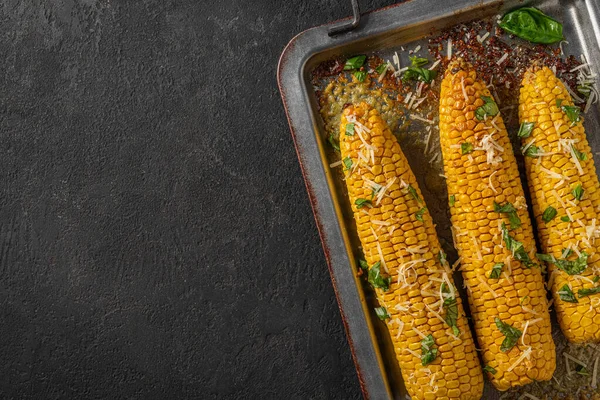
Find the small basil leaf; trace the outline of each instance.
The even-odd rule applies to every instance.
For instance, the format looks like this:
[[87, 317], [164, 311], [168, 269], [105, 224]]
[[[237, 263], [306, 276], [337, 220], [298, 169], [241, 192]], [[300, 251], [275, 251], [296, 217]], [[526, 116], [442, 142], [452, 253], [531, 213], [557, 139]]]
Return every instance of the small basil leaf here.
[[455, 205], [455, 195], [451, 195], [449, 199], [449, 204], [451, 207]]
[[383, 321], [390, 318], [390, 316], [387, 311], [385, 307], [378, 307], [374, 309], [378, 318]]
[[461, 144], [461, 153], [464, 155], [473, 152], [473, 146], [472, 144], [468, 142], [465, 142]]
[[579, 298], [590, 295], [600, 293], [600, 286], [592, 288], [585, 288], [579, 289], [578, 294]]
[[328, 136], [328, 141], [330, 145], [334, 148], [335, 151], [340, 152], [339, 141], [338, 141], [334, 138], [333, 134], [330, 134], [329, 138]]
[[499, 113], [499, 109], [496, 103], [491, 97], [487, 96], [481, 96], [481, 98], [484, 102], [484, 105], [480, 106], [475, 111], [475, 115], [478, 120], [484, 120], [488, 116], [495, 116]]
[[356, 79], [360, 82], [364, 82], [366, 78], [367, 74], [365, 71], [354, 71], [353, 74]]
[[578, 300], [576, 299], [574, 294], [568, 285], [569, 284], [565, 284], [557, 293], [559, 294], [560, 299], [566, 302], [574, 303], [578, 303]]
[[496, 374], [497, 370], [492, 367], [488, 365], [484, 366], [483, 370], [492, 374]]
[[344, 66], [344, 70], [351, 70], [360, 68], [364, 63], [366, 59], [366, 55], [360, 55], [347, 59], [347, 60]]
[[584, 193], [584, 189], [583, 189], [581, 184], [578, 184], [572, 191], [572, 193], [575, 199], [579, 201], [582, 199]]
[[522, 334], [522, 332], [508, 324], [503, 322], [497, 317], [495, 319], [495, 323], [497, 327], [500, 331], [505, 337], [505, 338], [501, 345], [500, 349], [502, 352], [506, 352], [513, 348]]
[[421, 363], [423, 367], [429, 364], [434, 361], [438, 353], [438, 349], [434, 348], [435, 342], [433, 336], [430, 334], [424, 338], [421, 342], [421, 349], [422, 353], [421, 358]]
[[345, 134], [348, 136], [352, 136], [354, 135], [354, 131], [355, 125], [354, 123], [347, 123], [345, 129]]
[[546, 223], [548, 223], [549, 222], [556, 217], [557, 213], [557, 211], [554, 207], [550, 206], [549, 205], [543, 213], [542, 218], [542, 220]]
[[492, 279], [499, 279], [501, 275], [503, 267], [504, 267], [504, 263], [496, 263], [493, 267], [491, 272], [490, 273], [489, 278]]
[[345, 167], [345, 170], [350, 170], [352, 168], [353, 164], [352, 160], [348, 156], [343, 159], [343, 163]]
[[368, 274], [368, 282], [375, 288], [380, 288], [385, 291], [388, 291], [391, 281], [391, 277], [384, 277], [381, 272], [381, 263], [377, 262], [369, 269]]
[[422, 208], [416, 212], [416, 219], [419, 221], [423, 222], [423, 216], [426, 210], [426, 207], [424, 207]]
[[523, 122], [520, 126], [519, 130], [517, 134], [519, 138], [526, 138], [530, 136], [532, 132], [534, 127], [534, 123], [532, 122]]
[[372, 207], [372, 203], [371, 200], [366, 199], [362, 198], [358, 198], [355, 200], [355, 204], [357, 208], [357, 209], [361, 209], [362, 207], [366, 206], [370, 208]]

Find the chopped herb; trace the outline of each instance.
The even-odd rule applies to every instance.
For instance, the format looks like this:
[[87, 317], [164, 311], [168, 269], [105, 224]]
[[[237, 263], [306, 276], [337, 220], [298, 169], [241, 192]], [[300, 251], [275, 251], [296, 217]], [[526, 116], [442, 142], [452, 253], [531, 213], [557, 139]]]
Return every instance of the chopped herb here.
[[497, 204], [499, 203], [494, 202], [494, 211], [498, 213], [507, 214], [510, 223], [511, 229], [515, 229], [521, 226], [521, 221], [518, 216], [516, 208], [509, 202], [508, 202], [503, 205]]
[[592, 89], [591, 85], [583, 84], [577, 86], [577, 91], [581, 94], [587, 99], [591, 93]]
[[423, 222], [423, 216], [426, 210], [427, 210], [426, 207], [424, 207], [417, 211], [415, 215], [417, 220]]
[[357, 208], [358, 209], [363, 208], [361, 207], [368, 206], [370, 209], [372, 206], [371, 200], [368, 200], [363, 198], [359, 198], [355, 200], [355, 204]]
[[574, 275], [579, 274], [584, 271], [587, 267], [587, 262], [588, 254], [585, 252], [581, 252], [581, 255], [577, 259], [573, 260], [567, 260], [568, 257], [572, 255], [572, 251], [568, 251], [564, 259], [558, 259], [552, 255], [544, 254], [536, 254], [537, 258], [543, 261], [548, 262], [555, 264], [558, 268], [564, 271], [569, 275]]
[[421, 363], [423, 367], [429, 364], [434, 361], [438, 353], [438, 349], [434, 348], [435, 342], [433, 336], [430, 334], [424, 338], [421, 342], [421, 349], [422, 353], [421, 358]]
[[455, 205], [455, 195], [451, 195], [449, 198], [449, 204], [451, 207]]
[[439, 260], [441, 265], [446, 265], [447, 263], [447, 257], [443, 250], [440, 250], [438, 254], [438, 258]]
[[367, 72], [363, 71], [354, 71], [353, 74], [356, 79], [360, 82], [364, 82], [367, 76]]
[[572, 193], [575, 199], [579, 201], [582, 199], [584, 193], [584, 189], [583, 189], [581, 184], [578, 184], [572, 191]]
[[385, 307], [378, 307], [374, 309], [378, 318], [383, 321], [390, 318], [390, 316], [387, 311]]
[[347, 59], [347, 60], [344, 66], [344, 70], [350, 70], [357, 69], [363, 66], [364, 63], [366, 59], [366, 55], [360, 55]]
[[[443, 303], [443, 307], [446, 313], [445, 318], [446, 323], [452, 328], [454, 335], [458, 336], [460, 335], [460, 331], [457, 326], [458, 312], [458, 306], [457, 301], [455, 297], [446, 297]], [[449, 294], [450, 292], [447, 284], [443, 282], [442, 287], [442, 292]]]
[[375, 288], [380, 288], [384, 290], [388, 292], [391, 281], [391, 277], [384, 277], [381, 273], [381, 263], [377, 262], [369, 269], [368, 274], [368, 282]]
[[589, 372], [588, 371], [585, 367], [581, 365], [577, 365], [575, 368], [575, 371], [579, 374], [583, 376], [589, 376]]
[[411, 66], [414, 67], [421, 67], [429, 63], [429, 61], [428, 59], [416, 56], [409, 56], [409, 58], [411, 62]]
[[415, 200], [417, 200], [417, 202], [422, 203], [422, 201], [415, 189], [412, 185], [408, 185], [407, 188], [408, 192], [412, 195]]
[[530, 157], [534, 157], [538, 155], [541, 151], [541, 148], [534, 145], [530, 145], [525, 151], [523, 154], [526, 156]]
[[556, 217], [557, 213], [557, 211], [554, 207], [550, 206], [549, 205], [543, 213], [542, 218], [542, 220], [546, 223], [548, 223], [549, 222]]
[[359, 259], [359, 264], [361, 269], [365, 271], [369, 270], [368, 269], [368, 264], [365, 260], [361, 259]]
[[488, 365], [484, 366], [483, 370], [492, 374], [496, 374], [497, 370], [492, 367]]
[[352, 168], [353, 164], [353, 163], [349, 156], [348, 156], [343, 159], [343, 163], [345, 167], [345, 170], [350, 170]]
[[463, 155], [473, 152], [473, 146], [472, 144], [468, 142], [465, 142], [461, 144], [461, 151]]
[[388, 65], [387, 63], [383, 63], [376, 67], [375, 71], [380, 75], [385, 71], [387, 71]]
[[355, 125], [354, 123], [347, 123], [345, 129], [345, 134], [348, 136], [352, 136], [354, 135], [354, 131]]
[[600, 276], [596, 276], [591, 280], [595, 283], [596, 283], [600, 280]]
[[484, 120], [488, 116], [496, 116], [499, 112], [498, 106], [492, 98], [488, 96], [481, 96], [481, 98], [484, 102], [484, 105], [479, 107], [475, 111], [475, 115], [478, 120]]
[[578, 300], [576, 299], [574, 294], [567, 283], [557, 292], [559, 295], [560, 299], [566, 302], [574, 303], [578, 303]]
[[581, 110], [579, 107], [575, 106], [561, 106], [562, 111], [565, 113], [571, 122], [571, 125], [574, 125], [581, 120], [581, 115], [580, 117]]
[[492, 279], [499, 279], [501, 275], [503, 267], [504, 267], [504, 263], [496, 263], [493, 267], [491, 272], [490, 273], [489, 278]]
[[561, 108], [562, 102], [565, 100], [561, 99], [556, 99], [556, 106], [557, 108]]
[[502, 236], [508, 249], [512, 252], [513, 256], [516, 260], [522, 262], [528, 269], [535, 265], [531, 260], [527, 252], [524, 248], [522, 243], [516, 240], [509, 235], [506, 225], [503, 222], [501, 227], [502, 231]]
[[529, 298], [529, 296], [523, 296], [525, 297], [521, 298], [520, 304], [522, 305], [525, 300]]
[[510, 325], [503, 322], [496, 316], [495, 321], [496, 325], [500, 331], [505, 337], [505, 338], [501, 345], [500, 349], [502, 352], [506, 352], [513, 348], [516, 344], [519, 338], [521, 337], [522, 333], [521, 331], [515, 328]]
[[571, 222], [569, 217], [567, 216], [562, 216], [561, 219], [561, 221], [566, 222]]
[[519, 130], [517, 134], [519, 138], [526, 138], [530, 136], [534, 127], [534, 123], [532, 122], [523, 122], [520, 126]]
[[430, 83], [437, 75], [437, 71], [426, 69], [419, 67], [409, 67], [404, 73], [402, 79], [404, 81], [414, 80], [418, 80], [422, 81], [426, 83]]
[[562, 24], [535, 8], [531, 7], [522, 7], [504, 15], [499, 23], [500, 27], [508, 32], [533, 43], [549, 44], [559, 42], [564, 40]]
[[329, 144], [338, 152], [340, 152], [339, 141], [337, 141], [331, 133], [328, 139]]
[[578, 290], [578, 294], [579, 298], [595, 294], [600, 293], [600, 286], [592, 288], [583, 288]]
[[571, 145], [573, 151], [578, 159], [578, 160], [582, 161], [586, 161], [587, 159], [587, 155], [584, 153], [575, 148], [575, 146], [573, 145]]

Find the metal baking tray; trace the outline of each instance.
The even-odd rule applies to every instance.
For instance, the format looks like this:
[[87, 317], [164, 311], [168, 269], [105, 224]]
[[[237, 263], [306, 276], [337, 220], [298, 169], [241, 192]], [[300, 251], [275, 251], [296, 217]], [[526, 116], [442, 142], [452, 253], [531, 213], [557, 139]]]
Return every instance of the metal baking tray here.
[[[311, 80], [311, 71], [322, 62], [335, 57], [374, 53], [388, 55], [402, 45], [407, 47], [422, 43], [426, 36], [460, 23], [501, 14], [511, 9], [528, 5], [538, 7], [563, 23], [565, 36], [569, 41], [568, 54], [584, 54], [590, 64], [597, 68], [600, 64], [600, 2], [596, 0], [541, 0], [537, 1], [499, 0], [412, 0], [362, 15], [359, 26], [348, 32], [329, 37], [328, 32], [340, 23], [331, 23], [304, 31], [290, 41], [280, 58], [278, 70], [278, 82], [294, 142], [329, 268], [333, 284], [364, 398], [374, 399], [405, 398], [405, 392], [396, 363], [387, 351], [389, 340], [377, 321], [373, 321], [367, 300], [357, 276], [355, 241], [350, 236], [352, 228], [344, 217], [346, 204], [336, 189], [335, 178], [330, 169], [323, 138], [323, 125]], [[597, 158], [600, 153], [600, 109], [596, 104], [586, 116], [585, 126], [590, 144]], [[487, 382], [484, 399], [495, 399], [500, 396]]]

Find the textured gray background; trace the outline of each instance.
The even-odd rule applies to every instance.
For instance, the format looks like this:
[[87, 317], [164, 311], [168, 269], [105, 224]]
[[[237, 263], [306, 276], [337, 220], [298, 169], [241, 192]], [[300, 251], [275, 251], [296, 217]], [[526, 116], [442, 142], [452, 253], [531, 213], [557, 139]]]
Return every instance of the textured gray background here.
[[[0, 13], [0, 398], [309, 398], [357, 398], [361, 395], [276, 84], [276, 62], [286, 43], [301, 30], [351, 14], [348, 0], [288, 1], [233, 1], [1, 0]], [[393, 4], [393, 0], [361, 1], [364, 10]]]

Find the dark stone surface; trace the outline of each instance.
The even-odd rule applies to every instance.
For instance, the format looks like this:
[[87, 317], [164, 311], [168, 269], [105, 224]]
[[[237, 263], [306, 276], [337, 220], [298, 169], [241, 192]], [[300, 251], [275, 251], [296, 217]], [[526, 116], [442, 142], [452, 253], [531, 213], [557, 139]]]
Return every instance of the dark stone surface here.
[[[2, 74], [0, 100], [0, 399], [185, 398], [358, 398], [360, 393], [331, 284], [276, 85], [276, 63], [285, 44], [301, 30], [351, 14], [348, 0], [295, 1], [99, 0], [5, 0], [0, 3], [0, 67]], [[381, 0], [362, 2], [363, 9], [374, 9], [394, 2]]]

